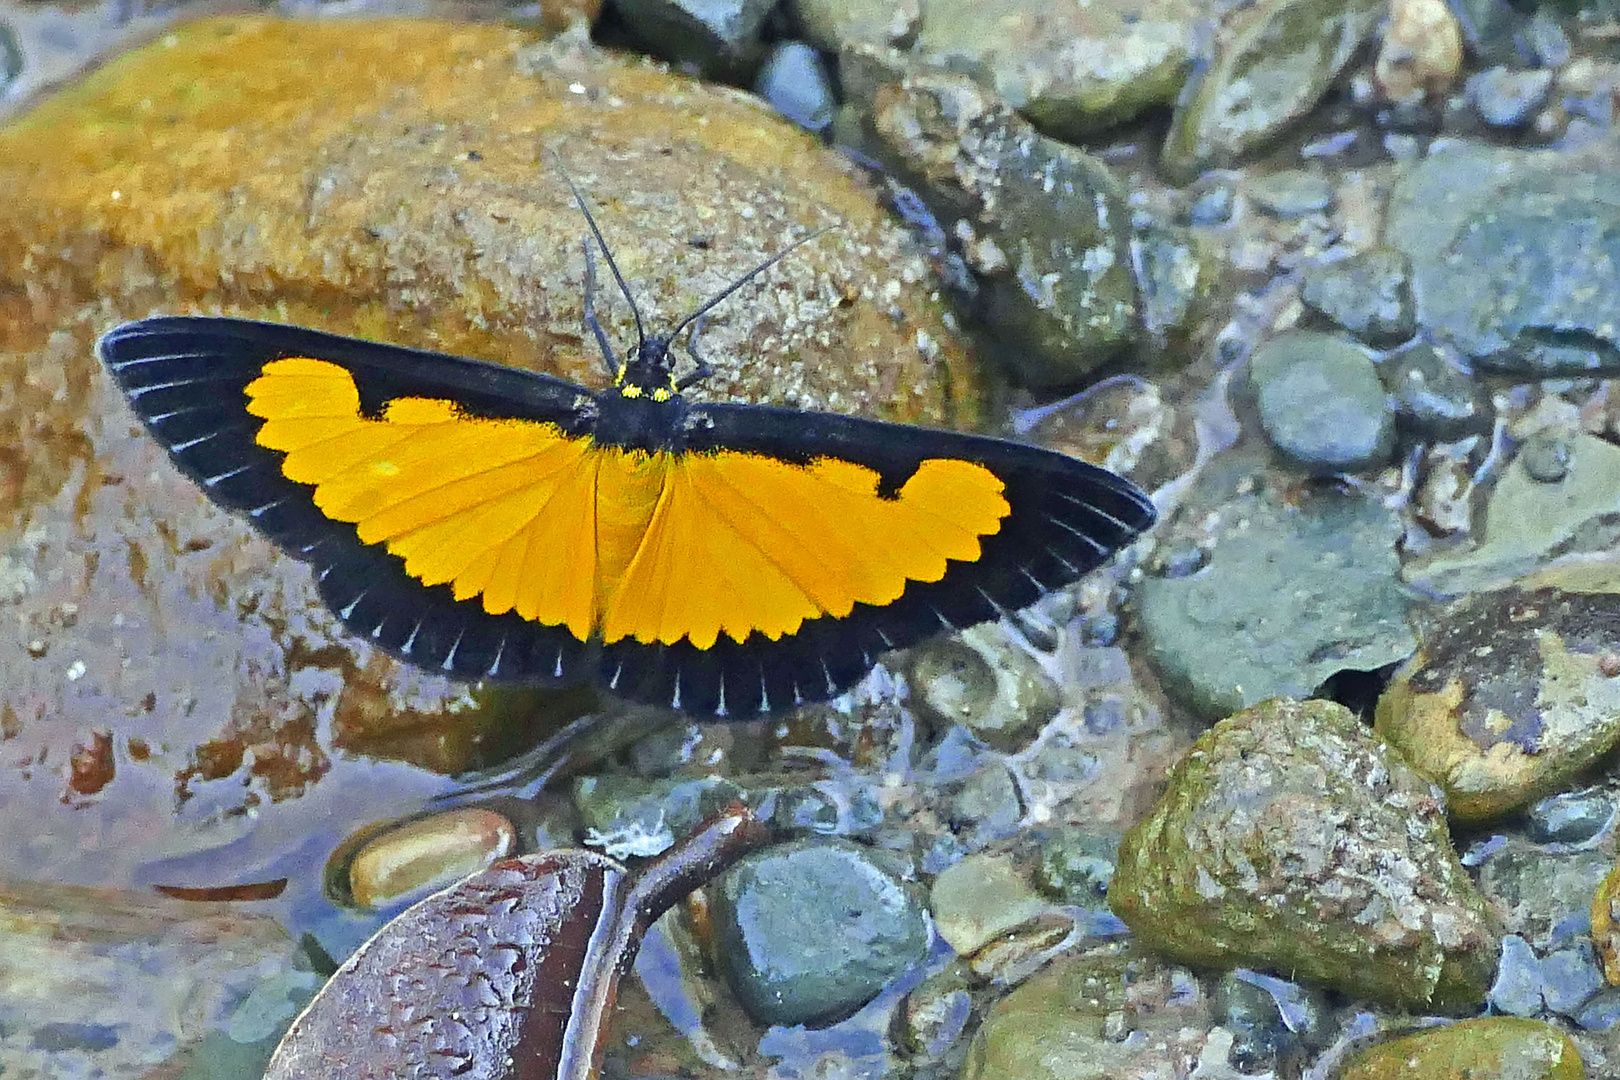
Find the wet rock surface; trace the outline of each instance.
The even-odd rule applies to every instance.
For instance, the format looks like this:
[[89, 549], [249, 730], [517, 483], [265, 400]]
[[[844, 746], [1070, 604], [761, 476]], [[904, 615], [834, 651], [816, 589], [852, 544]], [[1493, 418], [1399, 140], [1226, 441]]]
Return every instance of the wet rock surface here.
[[1129, 218], [1117, 180], [1099, 160], [1039, 134], [1001, 102], [964, 77], [920, 75], [880, 87], [874, 101], [872, 128], [881, 156], [918, 187], [944, 228], [962, 240], [964, 263], [977, 274], [973, 305], [979, 318], [1008, 337], [999, 353], [1021, 380], [1036, 386], [1069, 386], [1118, 353], [1136, 337], [1137, 298], [1130, 271]]
[[[1360, 498], [1327, 496], [1294, 510], [1263, 499], [1242, 503], [1202, 569], [1185, 576], [1146, 579], [1137, 590], [1142, 635], [1169, 688], [1199, 714], [1212, 719], [1275, 695], [1309, 696], [1324, 680], [1343, 670], [1372, 670], [1404, 658], [1416, 644], [1406, 620], [1407, 602], [1396, 580], [1397, 561], [1391, 545], [1396, 524], [1387, 511]], [[1277, 604], [1278, 596], [1311, 596], [1310, 602]]]
[[[1501, 589], [1601, 598], [1619, 594], [1612, 180], [1619, 76], [1608, 29], [1613, 5], [1276, 2], [1195, 12], [1172, 2], [1078, 8], [805, 0], [766, 10], [748, 5], [593, 5], [367, 0], [367, 10], [439, 18], [306, 23], [183, 23], [197, 0], [174, 5], [0, 3], [0, 877], [41, 883], [8, 953], [0, 1054], [45, 1076], [258, 1080], [269, 1048], [337, 959], [342, 960], [405, 898], [360, 864], [382, 908], [352, 906], [355, 843], [421, 820], [487, 809], [508, 824], [521, 854], [585, 843], [639, 865], [719, 801], [765, 808], [801, 844], [836, 845], [852, 860], [794, 875], [768, 905], [789, 927], [747, 961], [695, 900], [659, 922], [608, 1031], [606, 1076], [1266, 1076], [1325, 1080], [1378, 1042], [1401, 1048], [1375, 1068], [1453, 1076], [1464, 1041], [1480, 1074], [1616, 1076], [1620, 1062], [1611, 724], [1597, 707], [1565, 709], [1609, 664], [1552, 617], [1503, 623], [1447, 685], [1480, 689], [1491, 705], [1436, 712], [1435, 769], [1485, 757], [1487, 797], [1518, 807], [1472, 825], [1448, 805], [1453, 840], [1505, 936], [1436, 959], [1439, 922], [1394, 929], [1428, 971], [1467, 965], [1468, 999], [1521, 1025], [1415, 1029], [1406, 1008], [1356, 996], [1321, 940], [1366, 942], [1382, 923], [1318, 896], [1296, 945], [1334, 980], [1292, 960], [1227, 958], [1180, 968], [1105, 908], [1121, 835], [1151, 815], [1168, 767], [1205, 725], [1272, 693], [1332, 697], [1366, 724], [1394, 664], [1456, 631], [1448, 601]], [[89, 352], [113, 322], [161, 309], [252, 314], [504, 360], [601, 385], [592, 337], [580, 327], [581, 222], [555, 173], [553, 151], [598, 215], [650, 323], [689, 309], [804, 231], [838, 223], [712, 315], [708, 393], [1010, 432], [1127, 473], [1154, 492], [1164, 524], [1111, 568], [1002, 625], [889, 658], [846, 700], [758, 721], [699, 725], [594, 695], [465, 688], [401, 668], [334, 627], [303, 569], [209, 508], [131, 426]], [[861, 995], [817, 992], [822, 950], [799, 926], [855, 863], [876, 868], [938, 932], [929, 948], [860, 978]], [[1356, 383], [1281, 396], [1264, 350], [1303, 331], [1358, 351]], [[793, 971], [817, 1025], [765, 1027], [716, 971]], [[395, 849], [429, 878], [490, 858], [507, 829], [449, 827]], [[1282, 731], [1257, 755], [1296, 797], [1324, 767]], [[1377, 821], [1415, 852], [1434, 835], [1434, 804], [1402, 792]], [[1246, 855], [1281, 866], [1303, 830], [1269, 832]], [[598, 305], [616, 343], [634, 320], [616, 295]], [[1375, 452], [1284, 454], [1311, 439]], [[597, 45], [674, 58], [677, 74]], [[784, 121], [825, 128], [834, 151]], [[275, 10], [318, 16], [317, 5], [285, 0]]]
[[1444, 786], [1449, 814], [1460, 822], [1494, 818], [1567, 786], [1620, 739], [1620, 657], [1612, 631], [1620, 614], [1613, 596], [1540, 591], [1480, 594], [1454, 607], [1424, 640], [1417, 655], [1397, 675], [1379, 703], [1376, 730], [1418, 768]]
[[1251, 376], [1261, 424], [1274, 445], [1291, 460], [1307, 470], [1326, 473], [1355, 471], [1384, 464], [1394, 449], [1395, 421], [1372, 358], [1362, 348], [1329, 335], [1297, 332], [1267, 342], [1251, 359]]
[[1214, 60], [1179, 104], [1163, 151], [1164, 166], [1185, 178], [1195, 175], [1200, 168], [1225, 166], [1273, 139], [1317, 103], [1372, 28], [1379, 15], [1378, 6], [1352, 0], [1348, 3], [1320, 3], [1315, 0], [1270, 0], [1247, 10], [1226, 28]]
[[862, 847], [838, 842], [806, 841], [785, 845], [753, 857], [733, 869], [719, 884], [714, 916], [716, 937], [726, 958], [728, 975], [746, 1008], [761, 1024], [828, 1024], [855, 1012], [895, 977], [922, 960], [928, 941], [922, 909], [903, 885]]
[[1541, 1022], [1507, 1018], [1487, 1018], [1448, 1025], [1389, 1041], [1350, 1057], [1338, 1075], [1341, 1080], [1383, 1080], [1396, 1077], [1427, 1080], [1464, 1075], [1484, 1077], [1522, 1077], [1543, 1080], [1579, 1080], [1587, 1075], [1577, 1048], [1560, 1030]]
[[262, 1068], [282, 1030], [322, 981], [275, 918], [266, 913], [243, 913], [240, 904], [169, 899], [144, 892], [7, 882], [0, 885], [0, 976], [8, 990], [0, 1001], [0, 1058], [21, 1076], [138, 1076], [176, 1061], [203, 1061], [215, 1056], [236, 1058], [244, 1076]]
[[1518, 154], [1463, 144], [1433, 154], [1404, 175], [1392, 195], [1390, 240], [1411, 257], [1419, 323], [1484, 368], [1533, 378], [1620, 371], [1617, 312], [1612, 292], [1599, 283], [1612, 280], [1620, 193], [1612, 147], [1598, 141], [1576, 158], [1556, 152]]
[[1192, 62], [1190, 51], [1199, 10], [1184, 0], [1154, 0], [1129, 4], [1103, 3], [1073, 7], [1032, 2], [988, 6], [969, 0], [937, 0], [929, 5], [913, 50], [924, 63], [948, 69], [974, 71], [1044, 134], [1074, 142], [1133, 117], [1146, 108], [1171, 105]]
[[1142, 940], [1186, 962], [1257, 967], [1307, 977], [1351, 994], [1420, 1009], [1467, 1012], [1482, 1003], [1496, 965], [1496, 934], [1488, 908], [1451, 851], [1440, 804], [1428, 782], [1371, 738], [1348, 711], [1333, 703], [1276, 700], [1257, 706], [1215, 725], [1172, 771], [1167, 793], [1147, 819], [1126, 834], [1108, 900]]

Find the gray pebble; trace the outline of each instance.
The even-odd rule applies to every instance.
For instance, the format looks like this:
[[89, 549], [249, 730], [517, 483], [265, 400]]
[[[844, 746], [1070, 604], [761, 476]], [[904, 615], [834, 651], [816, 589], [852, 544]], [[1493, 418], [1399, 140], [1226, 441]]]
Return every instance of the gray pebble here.
[[826, 68], [816, 50], [807, 44], [789, 41], [776, 44], [762, 66], [754, 86], [755, 92], [766, 100], [785, 118], [812, 132], [820, 132], [831, 124], [836, 105]]
[[1333, 206], [1335, 195], [1333, 185], [1328, 178], [1318, 173], [1302, 170], [1288, 170], [1255, 178], [1245, 185], [1245, 192], [1254, 202], [1276, 217], [1288, 219], [1326, 211]]
[[1568, 475], [1571, 456], [1571, 448], [1568, 440], [1555, 433], [1540, 432], [1527, 439], [1520, 451], [1519, 457], [1526, 474], [1532, 479], [1541, 483], [1558, 483]]
[[1489, 396], [1475, 378], [1431, 344], [1419, 342], [1389, 354], [1378, 366], [1380, 378], [1394, 399], [1400, 423], [1422, 439], [1452, 440], [1489, 431], [1493, 425], [1494, 411]]
[[798, 841], [761, 852], [737, 865], [721, 879], [713, 912], [715, 933], [731, 985], [748, 1013], [762, 1025], [831, 1024], [858, 1011], [890, 981], [925, 958], [929, 936], [923, 910], [905, 886], [875, 861], [873, 851], [850, 842]]
[[1604, 978], [1590, 944], [1583, 942], [1572, 947], [1558, 950], [1549, 954], [1542, 960], [1543, 996], [1548, 1010], [1564, 1015], [1574, 1016], [1588, 999], [1604, 986]]
[[1516, 127], [1527, 123], [1545, 100], [1552, 83], [1553, 72], [1545, 69], [1513, 71], [1503, 67], [1495, 67], [1472, 76], [1466, 82], [1466, 97], [1485, 122], [1495, 127]]
[[1573, 1018], [1583, 1029], [1594, 1031], [1602, 1031], [1610, 1029], [1620, 1022], [1620, 987], [1606, 987], [1589, 998]]
[[1561, 793], [1538, 801], [1529, 808], [1527, 833], [1533, 839], [1543, 843], [1583, 844], [1595, 838], [1608, 829], [1615, 819], [1616, 807], [1612, 798], [1602, 790], [1590, 790], [1582, 792]]
[[1540, 1012], [1543, 1004], [1541, 962], [1529, 944], [1519, 935], [1507, 935], [1502, 939], [1500, 960], [1495, 981], [1489, 992], [1488, 1003], [1497, 1012], [1524, 1017], [1534, 1016]]
[[1416, 318], [1410, 283], [1410, 262], [1402, 253], [1389, 248], [1375, 248], [1344, 259], [1313, 268], [1305, 275], [1302, 296], [1306, 303], [1369, 344], [1384, 346], [1396, 344], [1410, 338], [1416, 329]]
[[1349, 472], [1387, 463], [1394, 449], [1394, 414], [1372, 359], [1363, 348], [1333, 336], [1303, 332], [1281, 335], [1257, 349], [1252, 360], [1252, 379], [1261, 422], [1273, 445], [1298, 464], [1316, 473]]

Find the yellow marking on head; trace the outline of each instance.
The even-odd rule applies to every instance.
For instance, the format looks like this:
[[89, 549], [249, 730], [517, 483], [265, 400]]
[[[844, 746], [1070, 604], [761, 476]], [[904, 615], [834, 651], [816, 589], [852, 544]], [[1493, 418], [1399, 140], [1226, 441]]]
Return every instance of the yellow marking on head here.
[[636, 384], [631, 384], [627, 385], [623, 385], [620, 392], [623, 397], [632, 399], [639, 398], [643, 395], [643, 391], [642, 387]]
[[660, 387], [652, 393], [653, 400], [660, 403], [669, 401], [673, 396], [673, 391], [668, 388]]
[[847, 616], [856, 603], [880, 605], [894, 602], [911, 582], [940, 581], [949, 560], [974, 561], [1010, 511], [998, 476], [978, 463], [946, 459], [925, 460], [892, 499], [878, 496], [879, 474], [865, 466], [829, 457], [798, 465], [764, 455], [729, 451], [700, 454], [632, 451], [566, 435], [553, 424], [468, 417], [451, 401], [411, 397], [388, 402], [379, 420], [363, 416], [353, 376], [338, 364], [297, 357], [270, 362], [247, 388], [249, 413], [264, 420], [256, 442], [284, 454], [281, 470], [289, 479], [313, 486], [316, 506], [332, 520], [353, 523], [363, 544], [381, 544], [404, 561], [405, 572], [425, 585], [448, 584], [459, 601], [481, 596], [483, 610], [566, 627], [575, 637], [713, 646], [722, 633], [739, 643], [755, 632], [775, 640], [821, 615]]

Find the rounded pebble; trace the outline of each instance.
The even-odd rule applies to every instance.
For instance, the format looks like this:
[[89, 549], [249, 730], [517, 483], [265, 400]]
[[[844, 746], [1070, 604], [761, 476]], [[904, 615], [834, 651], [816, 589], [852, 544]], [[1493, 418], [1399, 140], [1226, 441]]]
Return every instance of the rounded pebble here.
[[1400, 423], [1421, 438], [1451, 440], [1491, 430], [1495, 413], [1489, 396], [1478, 381], [1431, 344], [1421, 342], [1389, 354], [1378, 366], [1379, 375], [1389, 393], [1394, 397]]
[[1471, 76], [1466, 83], [1466, 97], [1485, 122], [1495, 127], [1516, 127], [1527, 123], [1545, 100], [1552, 83], [1553, 72], [1545, 69], [1513, 71], [1503, 67], [1495, 67]]
[[1463, 1077], [1534, 1080], [1582, 1080], [1586, 1073], [1578, 1050], [1571, 1040], [1556, 1028], [1540, 1021], [1510, 1017], [1486, 1017], [1433, 1028], [1377, 1044], [1352, 1055], [1336, 1074], [1337, 1080], [1452, 1080]]
[[1550, 1011], [1569, 1016], [1575, 1016], [1584, 1004], [1604, 985], [1604, 979], [1591, 946], [1583, 942], [1572, 947], [1551, 952], [1541, 961], [1542, 993], [1546, 1006]]
[[1003, 751], [1015, 751], [1027, 745], [1040, 728], [1056, 714], [1061, 704], [1056, 684], [1035, 659], [1013, 641], [1001, 624], [991, 623], [967, 629], [958, 636], [923, 645], [911, 653], [910, 672], [921, 708], [938, 722], [963, 724], [987, 744]]
[[1541, 962], [1529, 944], [1521, 936], [1509, 934], [1503, 937], [1496, 979], [1488, 993], [1488, 1002], [1492, 1009], [1505, 1014], [1524, 1017], [1533, 1016], [1540, 1012], [1543, 1004]]
[[1358, 346], [1329, 335], [1297, 331], [1277, 338], [1257, 349], [1252, 359], [1252, 376], [1261, 422], [1272, 443], [1289, 458], [1316, 473], [1354, 471], [1387, 463], [1394, 448], [1394, 415], [1371, 357]]
[[755, 92], [766, 100], [784, 117], [803, 128], [817, 133], [830, 126], [837, 105], [826, 68], [816, 50], [803, 42], [788, 41], [776, 44], [762, 66], [754, 86]]
[[1530, 806], [1527, 812], [1527, 834], [1534, 840], [1545, 843], [1584, 844], [1606, 832], [1616, 819], [1616, 804], [1608, 792], [1595, 789], [1582, 792], [1561, 793], [1538, 801]]
[[827, 1025], [852, 1015], [899, 975], [924, 959], [929, 938], [924, 913], [907, 888], [873, 860], [869, 849], [842, 841], [806, 840], [780, 846], [745, 859], [721, 879], [712, 910], [717, 944], [731, 985], [750, 1016], [763, 1025]]
[[1383, 346], [1393, 345], [1411, 337], [1416, 328], [1414, 303], [1411, 292], [1409, 260], [1401, 253], [1388, 248], [1376, 248], [1313, 269], [1305, 275], [1302, 296], [1306, 303], [1368, 344]]
[[940, 972], [925, 979], [908, 993], [896, 1015], [896, 1034], [901, 1045], [914, 1054], [937, 1058], [961, 1039], [972, 1016], [973, 1000], [968, 988], [968, 972], [959, 960]]
[[511, 853], [515, 844], [515, 829], [505, 816], [483, 808], [464, 808], [408, 822], [363, 844], [349, 865], [349, 889], [355, 906], [373, 908], [398, 901], [408, 895], [449, 884], [485, 868]]
[[1571, 448], [1568, 440], [1552, 433], [1541, 432], [1527, 439], [1520, 451], [1519, 458], [1526, 473], [1532, 479], [1541, 483], [1558, 483], [1568, 475], [1571, 457]]
[[940, 873], [935, 879], [930, 895], [930, 906], [939, 936], [960, 955], [970, 955], [991, 941], [1053, 910], [1053, 905], [1036, 894], [1026, 877], [1010, 857], [999, 855], [969, 855]]

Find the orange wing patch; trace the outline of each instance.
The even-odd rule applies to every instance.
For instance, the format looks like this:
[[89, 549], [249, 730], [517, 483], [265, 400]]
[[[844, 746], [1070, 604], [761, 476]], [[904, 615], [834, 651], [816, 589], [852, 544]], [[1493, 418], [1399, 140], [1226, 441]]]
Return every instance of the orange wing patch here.
[[364, 544], [381, 544], [404, 560], [406, 573], [427, 585], [450, 584], [458, 601], [482, 595], [484, 609], [492, 615], [510, 611], [546, 625], [564, 625], [582, 641], [596, 625], [594, 483], [590, 444], [546, 423], [466, 417], [451, 402], [414, 398], [390, 401], [380, 421], [363, 416], [353, 376], [339, 365], [309, 358], [275, 360], [246, 389], [249, 413], [265, 420], [255, 439], [260, 445], [286, 453], [281, 470], [290, 480], [313, 485], [316, 507], [333, 520], [354, 523]]
[[824, 615], [847, 616], [856, 602], [881, 605], [897, 600], [909, 581], [938, 581], [945, 573], [947, 560], [974, 561], [980, 556], [980, 537], [995, 533], [1009, 510], [999, 478], [980, 464], [956, 460], [925, 460], [892, 500], [878, 496], [879, 474], [870, 468], [827, 457], [801, 466], [757, 454], [723, 451], [672, 457], [668, 478], [642, 543], [603, 612], [602, 633], [608, 643], [627, 637], [670, 644], [686, 636], [698, 649], [711, 647], [721, 632], [741, 643], [753, 630], [773, 639], [796, 632], [804, 620]]
[[745, 451], [680, 454], [631, 452], [566, 435], [553, 424], [465, 416], [452, 402], [419, 398], [395, 399], [378, 420], [364, 417], [351, 373], [325, 360], [294, 358], [271, 362], [247, 388], [250, 413], [264, 420], [257, 444], [285, 453], [283, 475], [314, 487], [315, 504], [329, 518], [355, 524], [362, 543], [385, 545], [423, 585], [449, 584], [459, 601], [481, 595], [484, 611], [565, 627], [582, 642], [597, 631], [607, 643], [629, 638], [710, 648], [722, 633], [741, 643], [753, 631], [777, 640], [819, 615], [847, 616], [856, 602], [883, 606], [900, 597], [908, 581], [938, 581], [950, 560], [977, 560], [982, 537], [996, 533], [1009, 510], [999, 477], [979, 463], [948, 459], [925, 460], [893, 499], [879, 496], [877, 471], [830, 457], [800, 465]]

